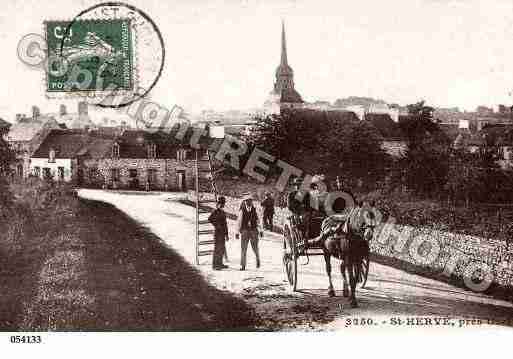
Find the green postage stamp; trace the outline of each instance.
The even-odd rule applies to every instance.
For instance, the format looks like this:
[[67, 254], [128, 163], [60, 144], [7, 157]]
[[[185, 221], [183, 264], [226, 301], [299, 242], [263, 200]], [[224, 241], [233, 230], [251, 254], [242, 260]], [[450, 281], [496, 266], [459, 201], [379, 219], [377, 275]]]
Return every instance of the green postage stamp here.
[[45, 28], [48, 50], [48, 65], [46, 79], [46, 92], [51, 97], [60, 93], [69, 94], [92, 95], [101, 94], [107, 91], [120, 90], [132, 91], [134, 87], [135, 76], [134, 71], [134, 36], [129, 19], [92, 20], [61, 21], [45, 21]]

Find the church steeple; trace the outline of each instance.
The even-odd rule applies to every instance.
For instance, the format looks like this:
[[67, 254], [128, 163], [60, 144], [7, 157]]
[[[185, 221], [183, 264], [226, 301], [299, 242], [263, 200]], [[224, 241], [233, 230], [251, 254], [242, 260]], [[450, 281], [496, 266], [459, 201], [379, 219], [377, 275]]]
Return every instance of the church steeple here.
[[293, 71], [288, 62], [286, 41], [285, 26], [284, 22], [282, 19], [281, 44], [281, 56], [280, 63], [275, 72], [275, 77], [274, 88], [264, 105], [265, 107], [275, 113], [280, 111], [284, 108], [294, 108], [303, 106], [303, 101], [299, 93], [295, 89], [293, 77]]
[[287, 103], [303, 103], [301, 97], [294, 88], [293, 71], [288, 62], [286, 41], [285, 26], [283, 19], [282, 21], [281, 46], [281, 57], [280, 64], [276, 70], [276, 80], [274, 86], [274, 93], [278, 95], [280, 99], [280, 102]]
[[287, 53], [286, 42], [285, 27], [283, 19], [282, 22], [282, 33], [281, 46], [282, 44], [281, 53], [281, 66], [288, 66]]

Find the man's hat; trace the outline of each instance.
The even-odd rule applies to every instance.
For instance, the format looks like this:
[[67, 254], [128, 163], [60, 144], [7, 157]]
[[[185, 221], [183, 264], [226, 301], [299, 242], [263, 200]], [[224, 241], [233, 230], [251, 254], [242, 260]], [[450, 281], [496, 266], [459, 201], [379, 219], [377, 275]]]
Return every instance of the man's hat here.
[[324, 181], [325, 177], [324, 175], [314, 175], [312, 178], [312, 183], [318, 183]]
[[253, 195], [251, 193], [247, 192], [242, 195], [242, 200], [244, 201], [249, 200], [253, 200]]

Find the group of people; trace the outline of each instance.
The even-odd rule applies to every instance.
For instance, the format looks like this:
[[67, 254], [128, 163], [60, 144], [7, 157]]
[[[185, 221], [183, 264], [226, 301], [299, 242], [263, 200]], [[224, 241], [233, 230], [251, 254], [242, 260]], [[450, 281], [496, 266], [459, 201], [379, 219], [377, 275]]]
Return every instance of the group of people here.
[[[272, 231], [274, 225], [273, 220], [275, 212], [275, 201], [271, 192], [265, 192], [265, 198], [261, 201], [262, 211], [262, 217], [261, 226], [254, 203], [255, 197], [248, 193], [244, 194], [238, 212], [236, 239], [241, 239], [241, 250], [240, 271], [246, 270], [246, 260], [248, 247], [250, 244], [256, 258], [256, 268], [260, 268], [261, 264], [259, 250], [259, 238], [263, 237], [263, 230], [267, 230]], [[223, 256], [227, 259], [226, 250], [226, 242], [229, 238], [226, 213], [224, 210], [226, 203], [226, 197], [220, 196], [217, 201], [216, 208], [210, 216], [208, 220], [215, 227], [214, 236], [214, 249], [212, 265], [214, 270], [220, 270], [229, 267], [223, 263]], [[303, 193], [302, 198], [298, 196], [300, 181], [297, 180], [292, 183], [293, 187], [287, 198], [287, 206], [292, 214], [303, 215], [310, 213], [309, 209], [311, 206], [310, 200], [314, 197], [317, 190], [317, 183], [312, 183], [310, 192]]]
[[[260, 226], [257, 212], [253, 202], [254, 198], [251, 194], [244, 194], [239, 210], [237, 224], [237, 228], [236, 239], [241, 239], [241, 254], [240, 271], [246, 270], [246, 261], [248, 245], [251, 245], [256, 257], [256, 268], [260, 268], [261, 263], [259, 252], [259, 238], [263, 237], [263, 229], [272, 230], [273, 226], [274, 206], [274, 199], [269, 191], [262, 202], [263, 212], [262, 226]], [[226, 203], [226, 197], [220, 196], [217, 201], [216, 208], [210, 216], [208, 220], [214, 227], [214, 249], [212, 265], [214, 270], [220, 270], [229, 267], [223, 263], [223, 254], [226, 259], [226, 247], [225, 242], [229, 240], [227, 221], [226, 214], [224, 210]]]

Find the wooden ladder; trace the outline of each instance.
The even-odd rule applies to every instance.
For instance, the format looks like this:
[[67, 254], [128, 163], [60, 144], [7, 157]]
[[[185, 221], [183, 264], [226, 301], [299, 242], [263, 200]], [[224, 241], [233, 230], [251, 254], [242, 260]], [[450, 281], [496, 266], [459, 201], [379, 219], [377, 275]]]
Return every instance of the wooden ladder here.
[[[196, 150], [195, 156], [195, 161], [196, 179], [195, 183], [196, 225], [195, 247], [196, 257], [196, 265], [200, 264], [199, 260], [201, 256], [213, 255], [213, 246], [215, 241], [213, 237], [214, 231], [213, 227], [208, 220], [210, 213], [202, 204], [216, 205], [218, 197], [218, 193], [215, 181], [215, 173], [213, 165], [212, 151], [206, 150], [206, 158], [202, 158], [199, 150]], [[209, 183], [210, 192], [213, 194], [213, 198], [203, 200], [202, 197], [200, 187], [200, 179], [206, 179]], [[202, 163], [206, 163], [209, 167], [205, 168], [200, 167]]]

